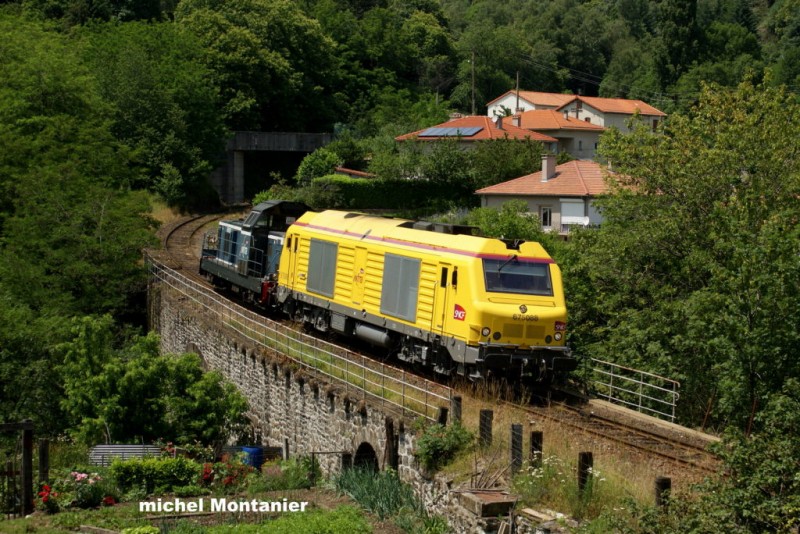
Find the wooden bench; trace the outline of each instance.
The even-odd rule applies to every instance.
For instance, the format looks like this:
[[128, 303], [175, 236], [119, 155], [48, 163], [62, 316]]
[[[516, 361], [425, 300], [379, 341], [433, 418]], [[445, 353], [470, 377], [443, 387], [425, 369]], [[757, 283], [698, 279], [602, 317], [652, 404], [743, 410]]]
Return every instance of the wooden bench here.
[[157, 457], [161, 455], [161, 449], [153, 445], [131, 444], [124, 444], [120, 445], [98, 445], [92, 448], [89, 453], [89, 460], [92, 465], [103, 466], [109, 466], [115, 458], [119, 458], [123, 460], [133, 458]]

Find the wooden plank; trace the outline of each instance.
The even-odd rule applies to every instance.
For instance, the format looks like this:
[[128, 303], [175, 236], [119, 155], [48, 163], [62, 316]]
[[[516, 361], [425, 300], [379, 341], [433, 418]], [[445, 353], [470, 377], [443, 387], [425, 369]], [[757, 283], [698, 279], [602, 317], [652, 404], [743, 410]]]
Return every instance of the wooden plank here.
[[4, 423], [0, 424], [0, 432], [10, 431], [33, 430], [34, 428], [34, 423], [31, 421], [22, 421], [24, 422], [12, 423]]

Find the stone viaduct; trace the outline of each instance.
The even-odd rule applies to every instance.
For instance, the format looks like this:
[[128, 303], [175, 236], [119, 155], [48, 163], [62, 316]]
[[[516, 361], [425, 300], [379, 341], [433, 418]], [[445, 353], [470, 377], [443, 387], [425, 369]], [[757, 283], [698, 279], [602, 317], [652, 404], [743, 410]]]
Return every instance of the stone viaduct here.
[[[288, 457], [316, 455], [323, 474], [332, 475], [351, 465], [370, 465], [378, 469], [395, 468], [401, 480], [411, 485], [425, 508], [430, 512], [444, 515], [455, 532], [496, 533], [501, 520], [473, 495], [462, 490], [451, 491], [452, 481], [424, 473], [414, 455], [415, 435], [411, 427], [418, 415], [403, 402], [400, 407], [372, 394], [318, 374], [265, 343], [260, 332], [264, 327], [264, 339], [274, 335], [266, 331], [268, 320], [227, 300], [164, 264], [169, 261], [149, 254], [147, 258], [151, 274], [148, 286], [148, 305], [150, 328], [160, 333], [162, 353], [194, 352], [200, 355], [207, 369], [218, 371], [235, 384], [248, 400], [253, 432], [252, 443], [277, 448]], [[451, 398], [430, 393], [435, 397], [424, 409], [426, 416], [449, 404]], [[534, 531], [527, 527], [517, 531], [526, 533]]]

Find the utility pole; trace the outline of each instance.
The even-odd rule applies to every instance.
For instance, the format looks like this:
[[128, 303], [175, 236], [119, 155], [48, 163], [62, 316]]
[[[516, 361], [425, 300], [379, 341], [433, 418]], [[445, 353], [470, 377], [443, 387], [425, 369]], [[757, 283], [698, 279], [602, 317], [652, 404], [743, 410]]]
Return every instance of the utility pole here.
[[471, 86], [472, 104], [471, 114], [474, 116], [476, 114], [475, 99], [475, 53], [473, 49], [471, 58], [472, 78]]

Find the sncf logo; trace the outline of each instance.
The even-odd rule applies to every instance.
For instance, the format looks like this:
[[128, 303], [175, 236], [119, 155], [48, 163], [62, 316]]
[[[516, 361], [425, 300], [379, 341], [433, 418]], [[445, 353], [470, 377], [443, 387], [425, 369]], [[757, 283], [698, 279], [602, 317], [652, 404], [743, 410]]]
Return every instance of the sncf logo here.
[[465, 320], [466, 314], [466, 310], [462, 307], [460, 305], [456, 304], [454, 308], [453, 317], [456, 320], [462, 321]]

